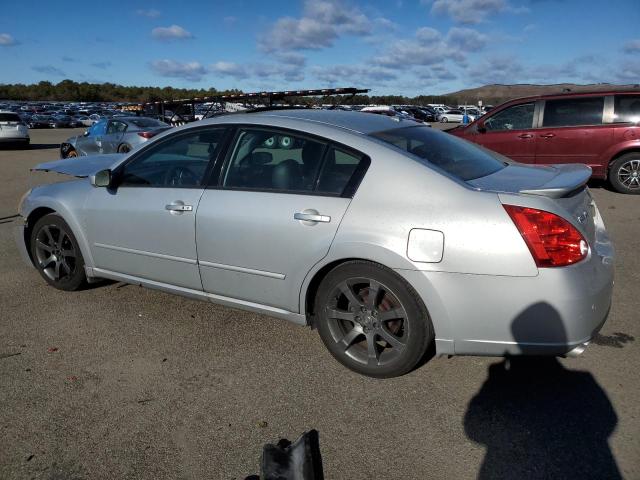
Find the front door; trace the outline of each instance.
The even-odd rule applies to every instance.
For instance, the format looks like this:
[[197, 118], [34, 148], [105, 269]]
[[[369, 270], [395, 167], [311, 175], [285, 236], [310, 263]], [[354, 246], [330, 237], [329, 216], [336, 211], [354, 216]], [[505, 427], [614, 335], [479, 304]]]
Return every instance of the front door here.
[[484, 120], [484, 130], [465, 138], [506, 156], [518, 162], [527, 163], [534, 163], [535, 159], [536, 137], [536, 132], [533, 127], [535, 103], [531, 102], [512, 106], [497, 112]]
[[76, 148], [81, 155], [93, 155], [102, 153], [101, 151], [102, 139], [106, 134], [107, 120], [101, 120], [90, 127], [83, 136], [79, 137], [76, 143]]
[[209, 166], [217, 154], [219, 142], [225, 129], [211, 128], [186, 131], [178, 135], [170, 136], [142, 151], [123, 166], [117, 168], [114, 174], [116, 185], [114, 189], [96, 188], [90, 194], [86, 206], [87, 229], [91, 251], [97, 268], [194, 290], [202, 290], [197, 261], [195, 237], [195, 214], [204, 189], [203, 182]]
[[209, 293], [298, 312], [300, 288], [308, 271], [327, 254], [340, 222], [350, 203], [351, 197], [345, 190], [359, 173], [363, 155], [332, 145], [326, 141], [291, 132], [247, 127], [238, 131], [225, 168], [217, 185], [205, 190], [197, 212], [197, 239], [199, 264], [204, 290]]

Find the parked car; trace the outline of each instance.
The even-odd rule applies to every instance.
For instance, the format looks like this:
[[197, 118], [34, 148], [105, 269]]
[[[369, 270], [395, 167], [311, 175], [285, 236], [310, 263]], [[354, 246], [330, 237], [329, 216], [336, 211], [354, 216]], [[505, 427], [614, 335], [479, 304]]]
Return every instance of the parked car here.
[[306, 109], [224, 115], [167, 131], [127, 155], [99, 155], [48, 162], [34, 168], [69, 175], [77, 180], [35, 187], [22, 198], [16, 235], [20, 252], [51, 286], [70, 291], [102, 278], [132, 283], [277, 317], [315, 327], [329, 350], [343, 365], [363, 374], [378, 377], [398, 376], [414, 368], [432, 345], [436, 354], [553, 355], [578, 354], [603, 325], [611, 303], [614, 263], [613, 250], [597, 208], [585, 184], [591, 173], [584, 165], [545, 167], [510, 165], [487, 150], [426, 126], [364, 113]]
[[32, 115], [28, 121], [28, 127], [32, 129], [45, 128], [50, 128], [50, 116], [46, 115], [36, 114], [37, 115]]
[[395, 117], [399, 119], [422, 123], [417, 119], [408, 113], [400, 111], [393, 107], [389, 106], [369, 106], [361, 109], [360, 112], [367, 113], [371, 113], [379, 115], [384, 115], [390, 117]]
[[[451, 109], [445, 111], [438, 115], [438, 121], [443, 123], [454, 122], [458, 122], [458, 123], [462, 122], [465, 115], [465, 112], [462, 110], [455, 109]], [[469, 122], [474, 122], [475, 118], [472, 114], [468, 113], [467, 114]]]
[[456, 129], [452, 133], [498, 152], [519, 162], [541, 164], [583, 163], [591, 166], [593, 178], [607, 179], [618, 192], [640, 194], [640, 92], [612, 91], [592, 93], [568, 93], [522, 98], [505, 103], [465, 128]]
[[10, 111], [0, 111], [0, 144], [18, 144], [25, 147], [29, 145], [30, 141], [30, 138], [27, 125], [25, 124], [17, 113]]
[[72, 117], [65, 115], [54, 115], [49, 118], [49, 126], [52, 128], [71, 128], [73, 120]]
[[407, 106], [398, 107], [416, 119], [423, 122], [435, 122], [437, 115], [434, 111], [423, 107]]
[[117, 153], [126, 153], [146, 142], [151, 138], [172, 127], [158, 120], [142, 117], [119, 117], [111, 119], [104, 119], [97, 122], [88, 129], [81, 135], [71, 137], [61, 144], [60, 151], [61, 158], [98, 154]]
[[81, 126], [92, 126], [95, 122], [85, 115], [79, 115], [75, 117], [74, 117], [76, 121], [77, 122], [81, 124]]

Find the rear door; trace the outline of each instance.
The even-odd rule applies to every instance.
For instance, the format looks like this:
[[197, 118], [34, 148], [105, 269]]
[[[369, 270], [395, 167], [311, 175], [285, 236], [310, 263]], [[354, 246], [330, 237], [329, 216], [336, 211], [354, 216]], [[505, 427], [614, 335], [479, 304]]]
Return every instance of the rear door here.
[[508, 107], [488, 116], [483, 123], [484, 129], [480, 128], [470, 132], [465, 138], [506, 156], [518, 162], [527, 163], [534, 163], [537, 137], [534, 127], [535, 102], [529, 102]]
[[258, 127], [238, 128], [226, 161], [226, 165], [214, 184], [204, 192], [197, 212], [196, 225], [199, 267], [204, 290], [210, 293], [297, 312], [300, 288], [308, 271], [327, 254], [340, 222], [348, 207], [355, 187], [368, 165], [368, 158], [356, 152], [333, 144], [329, 141], [291, 131]]
[[583, 163], [589, 165], [597, 175], [603, 171], [603, 156], [611, 144], [613, 133], [611, 124], [604, 124], [604, 96], [594, 96], [592, 97], [570, 97], [562, 99], [546, 100], [540, 120], [541, 127], [536, 132], [537, 137], [536, 152], [536, 163], [543, 164], [576, 163]]
[[106, 133], [101, 142], [100, 153], [106, 154], [111, 153], [117, 153], [117, 150], [127, 129], [127, 124], [118, 120], [109, 120], [107, 126]]
[[101, 153], [102, 138], [106, 135], [107, 121], [105, 120], [101, 120], [90, 127], [85, 135], [78, 137], [76, 144], [76, 149], [80, 151], [81, 154], [88, 155], [92, 155]]

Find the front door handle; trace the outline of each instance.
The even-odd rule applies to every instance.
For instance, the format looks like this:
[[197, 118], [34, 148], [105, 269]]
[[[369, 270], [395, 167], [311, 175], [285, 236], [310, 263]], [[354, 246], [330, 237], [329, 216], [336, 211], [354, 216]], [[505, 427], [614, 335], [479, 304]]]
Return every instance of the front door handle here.
[[294, 213], [294, 219], [297, 220], [309, 222], [317, 222], [328, 223], [332, 220], [330, 216], [322, 215], [305, 211], [306, 212], [298, 212]]
[[519, 135], [518, 138], [525, 139], [531, 138], [534, 136], [531, 134], [524, 133], [524, 134]]
[[171, 213], [174, 214], [185, 212], [189, 212], [193, 211], [193, 206], [191, 205], [185, 205], [183, 201], [178, 200], [166, 205], [165, 204], [165, 209]]
[[543, 138], [551, 138], [555, 137], [555, 134], [553, 133], [549, 133], [545, 134], [541, 134], [540, 137]]

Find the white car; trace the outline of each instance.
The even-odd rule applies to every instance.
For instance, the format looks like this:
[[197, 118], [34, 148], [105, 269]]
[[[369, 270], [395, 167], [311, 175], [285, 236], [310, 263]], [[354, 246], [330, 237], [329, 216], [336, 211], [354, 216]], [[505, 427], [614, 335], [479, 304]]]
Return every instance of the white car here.
[[0, 143], [6, 143], [19, 144], [25, 147], [29, 145], [30, 139], [27, 125], [22, 120], [17, 113], [10, 111], [0, 111]]
[[[442, 113], [438, 117], [439, 121], [443, 123], [456, 122], [460, 123], [464, 121], [463, 120], [465, 113], [463, 110], [453, 109], [452, 110], [448, 110]], [[475, 120], [475, 116], [467, 113], [469, 124]]]

